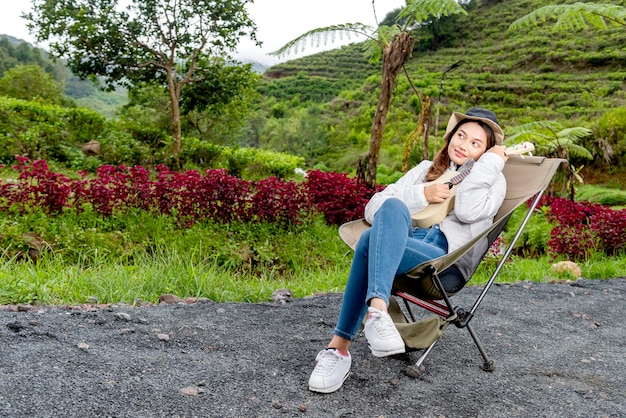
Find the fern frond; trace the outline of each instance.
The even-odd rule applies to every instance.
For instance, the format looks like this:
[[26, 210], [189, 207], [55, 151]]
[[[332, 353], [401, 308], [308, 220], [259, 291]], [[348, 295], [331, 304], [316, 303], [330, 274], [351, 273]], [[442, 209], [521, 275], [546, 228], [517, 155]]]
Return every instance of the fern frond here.
[[559, 137], [566, 138], [571, 138], [577, 141], [588, 136], [592, 134], [592, 131], [589, 129], [581, 127], [576, 127], [572, 128], [566, 128], [559, 132]]
[[377, 39], [370, 38], [365, 41], [363, 50], [371, 63], [378, 63], [382, 58], [383, 48], [389, 44], [393, 38], [399, 34], [402, 30], [396, 25], [388, 26], [380, 25], [377, 30]]
[[551, 5], [542, 7], [516, 20], [509, 26], [509, 30], [515, 30], [524, 27], [537, 26], [550, 20], [556, 20], [553, 30], [576, 30], [591, 27], [602, 29], [606, 28], [610, 25], [617, 25], [626, 26], [626, 7], [610, 4], [580, 3], [571, 4]]
[[553, 137], [542, 134], [536, 131], [530, 131], [519, 132], [508, 135], [504, 141], [504, 146], [511, 146], [519, 143], [526, 142], [531, 142], [537, 147], [541, 146], [548, 143]]
[[537, 133], [546, 130], [555, 133], [561, 130], [562, 126], [558, 122], [552, 121], [542, 120], [540, 121], [535, 121], [513, 127], [508, 131], [512, 134], [521, 133]]
[[317, 28], [305, 33], [290, 41], [279, 49], [268, 54], [272, 56], [281, 57], [293, 52], [297, 53], [305, 50], [307, 44], [312, 47], [319, 47], [323, 41], [324, 46], [330, 42], [334, 42], [338, 36], [341, 41], [345, 36], [349, 40], [351, 35], [371, 37], [374, 32], [375, 34], [375, 29], [367, 25], [358, 23], [349, 23], [329, 26], [321, 28]]
[[398, 16], [400, 18], [407, 18], [407, 22], [410, 22], [412, 18], [417, 23], [421, 23], [433, 17], [437, 19], [441, 18], [443, 16], [448, 16], [456, 14], [468, 14], [456, 0], [407, 0], [406, 7], [402, 10]]
[[402, 31], [400, 27], [395, 24], [391, 26], [380, 25], [377, 29], [377, 39], [383, 47], [389, 45], [392, 39], [396, 36]]
[[579, 158], [584, 158], [589, 160], [593, 160], [593, 156], [590, 151], [583, 147], [579, 145], [573, 143], [569, 143], [566, 147], [570, 156], [572, 157]]

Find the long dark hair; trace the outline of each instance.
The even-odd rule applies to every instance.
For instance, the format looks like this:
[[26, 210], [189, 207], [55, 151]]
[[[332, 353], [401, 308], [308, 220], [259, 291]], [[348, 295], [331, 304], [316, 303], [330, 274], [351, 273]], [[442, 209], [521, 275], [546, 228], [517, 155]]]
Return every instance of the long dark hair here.
[[470, 122], [477, 122], [484, 130], [487, 137], [487, 145], [486, 149], [489, 149], [495, 145], [496, 145], [496, 137], [491, 127], [486, 123], [480, 120], [464, 119], [459, 122], [448, 134], [445, 139], [445, 143], [433, 160], [433, 162], [427, 173], [426, 178], [427, 181], [433, 181], [440, 177], [450, 166], [450, 158], [447, 150], [452, 137], [463, 124]]

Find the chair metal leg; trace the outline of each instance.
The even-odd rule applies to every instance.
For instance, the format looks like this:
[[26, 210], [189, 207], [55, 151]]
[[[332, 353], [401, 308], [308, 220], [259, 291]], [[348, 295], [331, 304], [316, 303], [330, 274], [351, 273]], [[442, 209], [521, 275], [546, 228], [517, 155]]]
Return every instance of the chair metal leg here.
[[421, 374], [420, 371], [420, 367], [438, 340], [435, 340], [426, 350], [420, 357], [416, 363], [411, 365], [407, 366], [404, 372], [409, 376], [416, 379], [420, 378]]
[[495, 364], [489, 357], [484, 348], [477, 335], [474, 331], [473, 327], [468, 323], [466, 327], [475, 343], [484, 361], [483, 365], [481, 368], [485, 371], [491, 372], [495, 371]]

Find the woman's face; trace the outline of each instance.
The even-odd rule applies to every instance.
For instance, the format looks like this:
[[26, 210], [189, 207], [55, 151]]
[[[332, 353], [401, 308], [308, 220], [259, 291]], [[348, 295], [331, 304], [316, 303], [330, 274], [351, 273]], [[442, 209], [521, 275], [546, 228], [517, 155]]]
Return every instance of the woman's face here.
[[463, 164], [470, 158], [477, 161], [486, 150], [488, 139], [486, 132], [477, 122], [468, 122], [461, 125], [454, 134], [451, 139], [448, 148], [448, 153], [451, 161], [459, 166]]

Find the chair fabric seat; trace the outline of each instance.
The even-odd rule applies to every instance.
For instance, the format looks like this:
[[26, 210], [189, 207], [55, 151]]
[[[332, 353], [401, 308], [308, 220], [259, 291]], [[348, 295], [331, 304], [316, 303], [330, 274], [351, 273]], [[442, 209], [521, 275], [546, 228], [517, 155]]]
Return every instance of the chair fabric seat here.
[[[441, 293], [437, 288], [432, 279], [432, 275], [423, 270], [421, 273], [413, 276], [409, 275], [400, 275], [395, 278], [393, 286], [395, 290], [409, 293], [421, 298], [436, 300], [444, 299]], [[461, 272], [456, 265], [452, 265], [439, 274], [439, 278], [448, 296], [452, 296], [461, 290], [467, 283]]]

